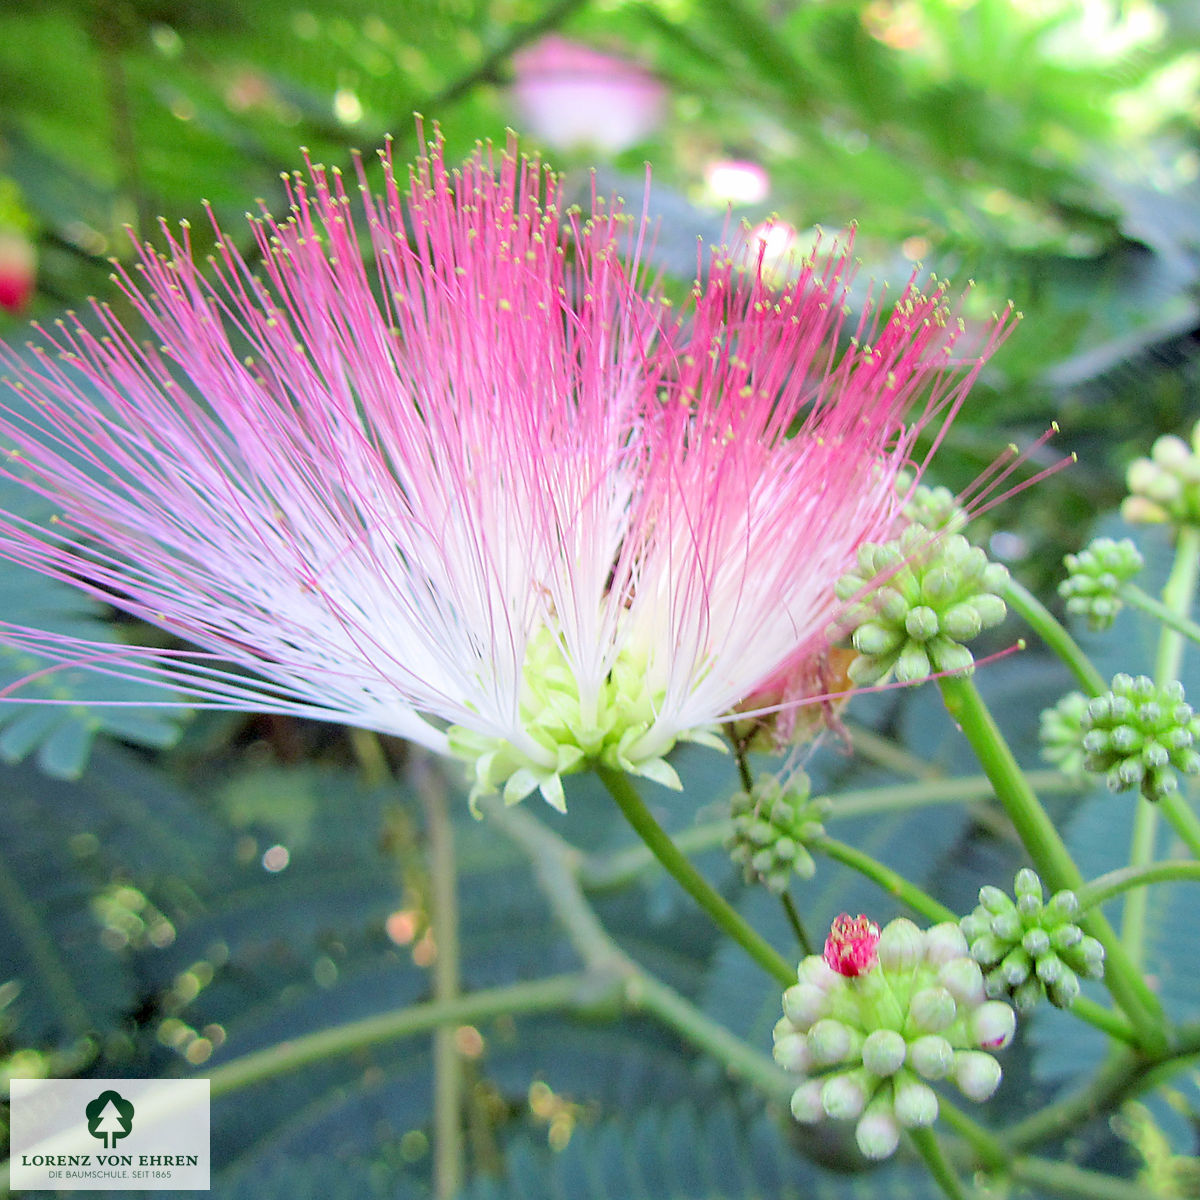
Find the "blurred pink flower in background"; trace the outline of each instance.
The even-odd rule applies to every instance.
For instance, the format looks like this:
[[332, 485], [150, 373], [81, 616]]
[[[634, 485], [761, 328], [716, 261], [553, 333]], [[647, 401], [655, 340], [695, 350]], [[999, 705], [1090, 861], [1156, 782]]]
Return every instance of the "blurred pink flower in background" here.
[[36, 251], [34, 245], [22, 232], [0, 229], [0, 308], [12, 313], [20, 313], [25, 309], [33, 293], [36, 282]]
[[514, 80], [512, 91], [523, 130], [550, 147], [563, 150], [589, 148], [610, 156], [644, 139], [660, 125], [665, 114], [666, 89], [650, 70], [634, 61], [603, 52], [556, 35], [549, 35], [527, 46], [513, 56]]

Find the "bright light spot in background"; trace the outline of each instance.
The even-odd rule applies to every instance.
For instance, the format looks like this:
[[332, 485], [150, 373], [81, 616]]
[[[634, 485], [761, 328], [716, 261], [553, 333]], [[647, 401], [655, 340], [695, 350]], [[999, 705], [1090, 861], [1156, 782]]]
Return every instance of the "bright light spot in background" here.
[[362, 120], [364, 111], [361, 101], [353, 90], [346, 88], [340, 88], [334, 93], [333, 104], [334, 117], [342, 124], [347, 126], [356, 124]]
[[399, 910], [389, 915], [385, 923], [385, 930], [389, 938], [394, 944], [402, 946], [411, 944], [415, 938], [418, 925], [417, 914], [411, 910]]
[[709, 163], [705, 169], [704, 177], [706, 193], [711, 200], [719, 204], [752, 205], [762, 203], [769, 193], [770, 182], [768, 173], [761, 165], [747, 161], [722, 160]]
[[268, 849], [262, 856], [262, 865], [268, 872], [277, 873], [283, 871], [290, 863], [290, 853], [286, 847], [276, 844]]

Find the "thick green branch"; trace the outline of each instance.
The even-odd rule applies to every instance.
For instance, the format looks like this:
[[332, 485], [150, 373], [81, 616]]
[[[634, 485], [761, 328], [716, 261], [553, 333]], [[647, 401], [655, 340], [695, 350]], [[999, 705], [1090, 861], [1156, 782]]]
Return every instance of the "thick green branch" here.
[[[1052, 892], [1065, 889], [1079, 892], [1085, 883], [1057, 830], [1026, 779], [970, 677], [956, 676], [938, 680], [946, 707], [970, 743], [1043, 880]], [[1154, 1052], [1165, 1047], [1160, 1005], [1106, 919], [1095, 910], [1080, 922], [1088, 933], [1103, 944], [1106, 954], [1105, 985], [1133, 1024], [1141, 1044]]]

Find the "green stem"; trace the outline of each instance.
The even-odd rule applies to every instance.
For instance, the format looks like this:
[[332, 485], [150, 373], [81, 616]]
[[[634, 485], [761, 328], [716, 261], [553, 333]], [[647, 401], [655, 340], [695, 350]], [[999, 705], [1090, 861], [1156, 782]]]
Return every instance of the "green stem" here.
[[1014, 1159], [1010, 1164], [1010, 1174], [1014, 1180], [1033, 1186], [1042, 1194], [1065, 1200], [1076, 1197], [1080, 1200], [1146, 1200], [1148, 1192], [1145, 1184], [1085, 1169], [1066, 1162], [1024, 1156]]
[[[1163, 606], [1170, 612], [1182, 618], [1191, 611], [1196, 591], [1197, 579], [1200, 574], [1200, 528], [1185, 525], [1179, 528], [1174, 562], [1162, 595]], [[1160, 638], [1155, 667], [1155, 678], [1160, 685], [1178, 678], [1185, 647], [1185, 637], [1172, 628], [1164, 630]]]
[[943, 1123], [956, 1132], [970, 1147], [987, 1170], [994, 1172], [1005, 1171], [1010, 1155], [996, 1135], [973, 1119], [944, 1096], [939, 1096], [939, 1116]]
[[933, 1179], [950, 1200], [966, 1200], [967, 1193], [946, 1157], [933, 1130], [926, 1128], [917, 1128], [909, 1131], [910, 1139], [927, 1166]]
[[799, 945], [806, 956], [814, 953], [813, 946], [793, 899], [789, 893], [785, 892], [780, 896], [783, 909]]
[[1004, 591], [1004, 599], [1057, 655], [1071, 671], [1086, 694], [1097, 697], [1108, 690], [1108, 684], [1067, 630], [1035, 595], [1011, 578]]
[[[444, 784], [427, 753], [414, 748], [410, 776], [424, 808], [428, 840], [430, 889], [429, 907], [436, 954], [433, 965], [433, 999], [442, 1004], [450, 1004], [460, 995], [457, 880], [453, 832]], [[464, 1174], [463, 1097], [463, 1074], [453, 1026], [439, 1026], [434, 1033], [434, 1193], [438, 1200], [451, 1200], [461, 1189]]]
[[1141, 610], [1191, 641], [1200, 643], [1200, 625], [1180, 613], [1173, 610], [1132, 583], [1125, 583], [1118, 593], [1120, 599]]
[[1177, 792], [1169, 794], [1158, 802], [1161, 811], [1171, 825], [1176, 834], [1196, 859], [1200, 859], [1200, 820], [1183, 794]]
[[1088, 1079], [1072, 1093], [1031, 1115], [1004, 1131], [1003, 1140], [1010, 1150], [1019, 1151], [1043, 1141], [1060, 1138], [1095, 1118], [1110, 1113], [1125, 1101], [1141, 1093], [1183, 1067], [1190, 1058], [1200, 1055], [1200, 1021], [1176, 1028], [1171, 1049], [1149, 1057], [1135, 1049], [1122, 1049], [1108, 1060], [1095, 1077]]
[[845, 727], [855, 754], [860, 754], [870, 759], [878, 765], [899, 774], [908, 775], [921, 780], [935, 780], [942, 777], [942, 772], [925, 760], [915, 755], [889, 738], [884, 737], [872, 730], [847, 720]]
[[795, 983], [795, 967], [757, 933], [703, 877], [679, 849], [654, 818], [625, 773], [597, 765], [595, 770], [630, 824], [667, 870], [719, 927], [737, 941], [758, 964], [785, 987]]
[[[1179, 531], [1174, 561], [1161, 598], [1166, 611], [1182, 615], [1190, 612], [1194, 598], [1200, 562], [1200, 531], [1184, 525]], [[1150, 864], [1155, 856], [1159, 810], [1156, 804], [1139, 795], [1136, 804], [1129, 860], [1129, 866], [1142, 867]], [[1122, 916], [1122, 939], [1134, 964], [1143, 961], [1148, 894], [1140, 889], [1127, 896]], [[1155, 665], [1155, 681], [1160, 687], [1178, 677], [1186, 640], [1176, 629], [1164, 628], [1160, 633]], [[1172, 814], [1178, 819], [1184, 814], [1178, 805], [1172, 806]]]
[[908, 907], [935, 922], [958, 922], [956, 914], [893, 870], [855, 847], [828, 837], [822, 837], [812, 843], [811, 849], [823, 853], [869, 878], [887, 893], [901, 899]]
[[753, 1048], [707, 1016], [704, 1012], [655, 977], [639, 969], [626, 987], [627, 1002], [653, 1015], [691, 1044], [719, 1061], [733, 1075], [751, 1084], [773, 1099], [786, 1104], [797, 1084], [797, 1079], [776, 1065], [768, 1056]]
[[432, 1001], [316, 1031], [237, 1058], [208, 1072], [212, 1098], [297, 1071], [303, 1067], [374, 1046], [430, 1032], [440, 1027], [482, 1023], [491, 1018], [575, 1008], [595, 978], [589, 972], [577, 972], [466, 994], [446, 1004]]
[[[952, 676], [938, 680], [947, 709], [965, 734], [1039, 873], [1051, 892], [1067, 889], [1078, 893], [1085, 884], [1059, 833], [1027, 781], [970, 676]], [[1140, 1043], [1148, 1049], [1161, 1049], [1166, 1044], [1161, 1025], [1161, 1006], [1102, 914], [1094, 911], [1081, 921], [1085, 931], [1102, 942], [1106, 953], [1105, 985], [1135, 1027]]]
[[[930, 805], [968, 803], [992, 798], [996, 791], [987, 776], [932, 779], [925, 782], [849, 790], [838, 794], [835, 809], [824, 819], [830, 824], [849, 818], [905, 810]], [[629, 883], [657, 860], [645, 845], [636, 845], [610, 854], [586, 856], [580, 867], [580, 877], [586, 890], [600, 890], [620, 887]], [[676, 833], [673, 839], [680, 850], [689, 855], [721, 846], [733, 832], [733, 821], [722, 819], [694, 826]], [[1030, 784], [1045, 792], [1080, 793], [1081, 785], [1054, 768], [1028, 772]]]
[[1122, 1013], [1105, 1008], [1086, 997], [1078, 996], [1070, 1008], [1072, 1014], [1119, 1041], [1131, 1046], [1137, 1046], [1137, 1034], [1128, 1020]]
[[[518, 844], [531, 861], [539, 885], [557, 919], [598, 984], [596, 999], [602, 1004], [607, 998], [650, 1013], [693, 1045], [722, 1063], [728, 1071], [747, 1080], [774, 1098], [786, 1101], [797, 1081], [763, 1054], [723, 1028], [668, 986], [655, 979], [624, 954], [607, 933], [584, 896], [578, 876], [581, 854], [521, 807], [503, 808], [493, 804], [487, 816]], [[606, 996], [603, 990], [614, 980], [616, 984], [616, 995]]]
[[1180, 860], [1155, 863], [1140, 867], [1127, 867], [1112, 871], [1093, 880], [1077, 893], [1081, 915], [1126, 891], [1153, 883], [1180, 881], [1200, 881], [1200, 862]]

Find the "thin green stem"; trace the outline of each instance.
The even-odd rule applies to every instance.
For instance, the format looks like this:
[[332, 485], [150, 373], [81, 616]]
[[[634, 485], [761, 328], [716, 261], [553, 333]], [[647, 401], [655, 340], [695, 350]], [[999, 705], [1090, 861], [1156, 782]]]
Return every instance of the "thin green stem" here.
[[1108, 1009], [1083, 996], [1079, 996], [1073, 1003], [1070, 1010], [1073, 1015], [1086, 1022], [1117, 1040], [1131, 1046], [1137, 1046], [1137, 1035], [1129, 1021], [1121, 1012]]
[[[581, 854], [522, 808], [503, 808], [494, 804], [487, 815], [530, 857], [538, 884], [561, 926], [597, 981], [596, 998], [598, 1005], [614, 1002], [648, 1012], [698, 1048], [722, 1063], [727, 1069], [779, 1100], [787, 1099], [796, 1084], [796, 1080], [776, 1065], [772, 1060], [723, 1028], [668, 986], [655, 979], [622, 952], [603, 927], [585, 898], [578, 876]], [[610, 981], [616, 981], [616, 990], [611, 990]]]
[[719, 1061], [729, 1071], [777, 1101], [786, 1102], [797, 1085], [797, 1079], [775, 1064], [768, 1056], [753, 1048], [707, 1016], [704, 1012], [655, 977], [639, 969], [626, 987], [626, 1000], [632, 1005], [652, 1014], [690, 1043]]
[[[1079, 892], [1085, 883], [1057, 830], [1026, 779], [970, 676], [945, 677], [938, 681], [948, 711], [964, 732], [1039, 873], [1052, 892], [1066, 889]], [[1158, 1050], [1165, 1046], [1160, 1005], [1102, 913], [1092, 912], [1081, 922], [1086, 931], [1102, 943], [1106, 953], [1105, 985], [1133, 1024], [1141, 1044], [1148, 1049]]]
[[[1136, 800], [1128, 863], [1135, 868], [1142, 868], [1153, 862], [1157, 830], [1158, 811], [1156, 805], [1139, 794]], [[1148, 909], [1148, 894], [1143, 890], [1127, 894], [1121, 918], [1121, 939], [1130, 960], [1140, 966], [1144, 960], [1144, 940], [1146, 917]]]
[[1009, 1172], [1014, 1180], [1033, 1186], [1043, 1194], [1066, 1200], [1077, 1197], [1081, 1200], [1146, 1200], [1148, 1193], [1145, 1184], [1081, 1168], [1070, 1163], [1023, 1156], [1011, 1161]]
[[[1200, 576], [1200, 529], [1185, 525], [1178, 529], [1175, 557], [1162, 597], [1163, 606], [1171, 613], [1183, 618], [1190, 613], [1195, 596], [1198, 576]], [[1185, 637], [1174, 628], [1164, 629], [1160, 637], [1155, 666], [1155, 679], [1160, 685], [1178, 678], [1186, 642]]]
[[449, 1003], [431, 1001], [317, 1031], [235, 1059], [208, 1072], [211, 1096], [215, 1097], [294, 1072], [312, 1064], [353, 1053], [359, 1050], [430, 1032], [442, 1026], [477, 1024], [496, 1017], [575, 1009], [594, 978], [589, 972], [573, 972], [463, 995]]
[[1123, 1049], [1111, 1057], [1094, 1077], [1088, 1079], [1070, 1094], [1032, 1114], [1003, 1132], [1003, 1141], [1010, 1150], [1019, 1151], [1041, 1142], [1062, 1137], [1093, 1119], [1112, 1111], [1126, 1100], [1136, 1096], [1183, 1067], [1188, 1060], [1200, 1054], [1200, 1021], [1177, 1027], [1170, 1049], [1149, 1057], [1135, 1049]]
[[[976, 802], [995, 797], [995, 788], [985, 775], [934, 779], [924, 782], [850, 790], [838, 794], [835, 808], [825, 819], [828, 824], [850, 818], [904, 810], [933, 805]], [[636, 845], [610, 854], [587, 856], [580, 865], [580, 877], [587, 890], [611, 889], [626, 885], [657, 861], [645, 845]], [[733, 832], [733, 821], [722, 819], [694, 826], [676, 833], [672, 838], [680, 850], [689, 855], [721, 846]], [[1078, 794], [1082, 788], [1079, 782], [1068, 778], [1055, 768], [1028, 772], [1027, 777], [1031, 785], [1047, 793]]]
[[[1190, 612], [1194, 598], [1200, 562], [1200, 531], [1184, 526], [1179, 530], [1174, 561], [1162, 597], [1163, 606], [1169, 612], [1182, 615]], [[1136, 805], [1129, 859], [1129, 866], [1142, 867], [1150, 864], [1155, 856], [1159, 812], [1158, 805], [1139, 795]], [[1143, 962], [1148, 895], [1143, 889], [1127, 896], [1122, 916], [1122, 940], [1134, 964]], [[1163, 628], [1160, 634], [1155, 664], [1155, 681], [1160, 687], [1177, 678], [1182, 662], [1185, 638], [1173, 628]], [[1171, 813], [1178, 819], [1184, 815], [1176, 804]]]
[[880, 766], [922, 780], [934, 780], [942, 777], [942, 772], [925, 760], [915, 755], [889, 738], [884, 737], [872, 730], [846, 720], [845, 727], [855, 754], [860, 754], [870, 759]]
[[1090, 696], [1099, 696], [1108, 690], [1108, 684], [1067, 630], [1035, 595], [1011, 578], [1004, 591], [1004, 599], [1057, 655], [1071, 671], [1083, 690]]
[[932, 1177], [949, 1200], [966, 1200], [967, 1194], [962, 1183], [951, 1166], [933, 1130], [926, 1128], [917, 1128], [909, 1131], [910, 1140], [925, 1163]]
[[812, 955], [814, 951], [812, 943], [792, 897], [787, 891], [781, 895], [781, 902], [786, 916], [799, 944], [805, 955]]
[[1200, 819], [1193, 810], [1186, 796], [1177, 792], [1169, 794], [1158, 802], [1161, 810], [1176, 834], [1196, 859], [1200, 859]]
[[[430, 891], [429, 897], [430, 917], [436, 953], [433, 965], [433, 989], [435, 1001], [450, 1005], [460, 994], [457, 882], [453, 830], [448, 811], [446, 789], [434, 763], [425, 752], [414, 748], [410, 776], [424, 809], [428, 842]], [[438, 1200], [451, 1200], [461, 1189], [465, 1169], [463, 1124], [463, 1070], [453, 1027], [439, 1026], [434, 1033], [434, 1193]]]
[[679, 849], [654, 818], [626, 774], [606, 767], [596, 767], [596, 772], [633, 828], [668, 871], [719, 927], [736, 940], [758, 964], [785, 987], [795, 982], [795, 967], [760, 936], [703, 877]]
[[1191, 641], [1200, 643], [1200, 625], [1180, 613], [1173, 610], [1132, 583], [1125, 583], [1118, 592], [1119, 598], [1146, 613]]
[[939, 1114], [941, 1121], [959, 1135], [968, 1145], [985, 1168], [992, 1171], [1003, 1171], [1010, 1155], [996, 1135], [973, 1119], [945, 1097], [939, 1095]]
[[1181, 881], [1200, 881], [1200, 862], [1184, 860], [1155, 863], [1139, 867], [1128, 866], [1105, 874], [1093, 880], [1077, 893], [1081, 913], [1085, 913], [1126, 891], [1154, 883]]
[[857, 848], [832, 838], [822, 837], [812, 843], [811, 849], [821, 852], [870, 879], [886, 892], [898, 898], [912, 910], [936, 922], [957, 922], [958, 915], [893, 870]]

